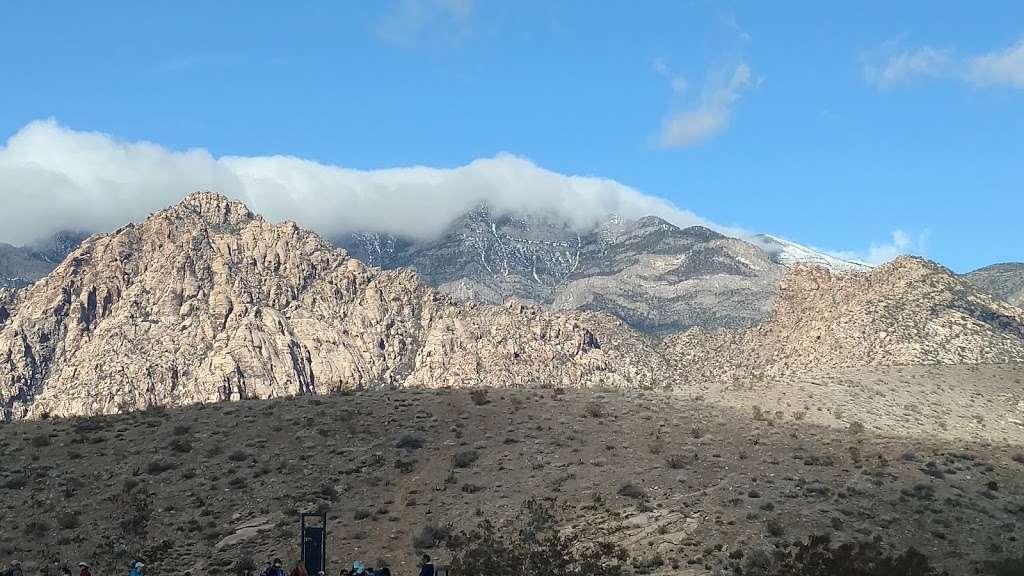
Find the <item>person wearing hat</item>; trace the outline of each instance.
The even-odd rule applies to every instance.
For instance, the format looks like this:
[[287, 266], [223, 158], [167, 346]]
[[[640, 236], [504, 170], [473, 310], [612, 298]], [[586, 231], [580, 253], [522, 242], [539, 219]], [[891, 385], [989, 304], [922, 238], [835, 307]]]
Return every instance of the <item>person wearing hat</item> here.
[[275, 558], [272, 564], [268, 567], [266, 571], [265, 576], [285, 576], [285, 573], [282, 567], [282, 560], [279, 558]]
[[21, 566], [21, 562], [17, 560], [11, 561], [10, 568], [4, 573], [8, 576], [23, 576], [23, 570]]
[[133, 565], [129, 573], [129, 576], [143, 576], [144, 570], [144, 563], [140, 561], [136, 561]]
[[92, 576], [90, 568], [85, 562], [79, 562], [77, 566], [80, 570], [79, 576]]

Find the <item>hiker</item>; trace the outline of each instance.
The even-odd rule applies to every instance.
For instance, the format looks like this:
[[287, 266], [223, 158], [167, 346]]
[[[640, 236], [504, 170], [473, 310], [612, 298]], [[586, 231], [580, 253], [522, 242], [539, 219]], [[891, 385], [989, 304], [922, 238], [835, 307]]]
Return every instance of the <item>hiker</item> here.
[[5, 573], [6, 576], [24, 576], [23, 570], [21, 566], [21, 561], [15, 560], [11, 562], [9, 569]]
[[77, 566], [80, 569], [79, 576], [92, 576], [90, 568], [85, 562], [79, 562]]
[[290, 576], [309, 576], [304, 564], [300, 560], [300, 562], [296, 564], [295, 568], [291, 571]]
[[60, 568], [61, 576], [72, 576], [72, 572], [71, 572], [70, 568], [65, 565], [62, 565], [61, 570]]
[[390, 570], [386, 562], [380, 559], [378, 562], [377, 568], [374, 572], [374, 576], [391, 576]]
[[284, 570], [282, 568], [282, 562], [280, 558], [274, 558], [273, 562], [268, 562], [267, 566], [264, 572], [263, 576], [285, 576]]
[[353, 561], [353, 567], [349, 574], [352, 576], [362, 576], [366, 575], [366, 571], [365, 564], [361, 561]]
[[144, 570], [144, 563], [140, 561], [136, 561], [133, 565], [129, 573], [129, 576], [143, 576]]
[[420, 572], [420, 576], [435, 576], [435, 570], [429, 555], [424, 554], [422, 558], [422, 562]]

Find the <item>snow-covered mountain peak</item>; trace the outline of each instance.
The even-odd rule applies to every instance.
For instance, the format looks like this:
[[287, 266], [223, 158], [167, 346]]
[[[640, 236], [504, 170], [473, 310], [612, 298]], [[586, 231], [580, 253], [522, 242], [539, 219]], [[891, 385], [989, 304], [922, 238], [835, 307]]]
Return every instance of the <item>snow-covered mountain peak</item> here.
[[786, 266], [798, 263], [810, 263], [822, 266], [833, 272], [866, 272], [871, 270], [873, 266], [864, 262], [839, 258], [801, 244], [783, 239], [769, 234], [755, 235], [751, 240], [770, 254], [775, 261]]

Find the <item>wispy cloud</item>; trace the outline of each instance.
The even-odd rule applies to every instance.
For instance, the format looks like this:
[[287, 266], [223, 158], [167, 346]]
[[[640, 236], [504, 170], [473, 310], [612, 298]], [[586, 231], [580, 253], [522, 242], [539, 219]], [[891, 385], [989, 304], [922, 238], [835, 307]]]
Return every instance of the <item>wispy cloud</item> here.
[[886, 56], [879, 62], [864, 64], [864, 75], [868, 83], [880, 88], [887, 88], [921, 78], [935, 78], [959, 81], [979, 86], [1006, 86], [1024, 89], [1024, 37], [1011, 46], [976, 55], [958, 56], [953, 49], [924, 46], [909, 50], [893, 51], [893, 43], [888, 43], [879, 51]]
[[670, 82], [673, 93], [680, 96], [685, 93], [688, 83], [684, 76], [680, 75], [674, 73], [663, 58], [660, 57], [655, 59], [653, 67], [656, 72]]
[[915, 255], [922, 256], [926, 255], [928, 242], [931, 233], [930, 229], [925, 229], [915, 238], [902, 230], [897, 229], [892, 232], [890, 240], [885, 242], [874, 242], [865, 250], [844, 251], [828, 250], [823, 251], [833, 256], [847, 260], [864, 262], [873, 265], [878, 265], [892, 260], [901, 255]]
[[973, 82], [980, 85], [1006, 85], [1024, 89], [1024, 38], [1021, 38], [1016, 44], [1005, 49], [991, 52], [968, 60], [969, 79]]
[[475, 7], [475, 0], [395, 0], [388, 8], [377, 22], [376, 31], [381, 37], [389, 41], [405, 44], [415, 42], [423, 32], [433, 26], [455, 27], [459, 29], [466, 29]]
[[864, 70], [866, 80], [873, 85], [884, 88], [908, 81], [917, 77], [940, 77], [947, 74], [953, 61], [949, 50], [941, 50], [925, 46], [912, 50], [900, 52], [889, 57], [887, 61], [879, 65], [867, 64]]
[[[687, 147], [697, 146], [725, 130], [729, 125], [733, 106], [741, 99], [743, 94], [759, 83], [761, 79], [755, 79], [751, 68], [744, 63], [740, 63], [727, 75], [724, 82], [718, 79], [712, 78], [707, 81], [702, 94], [695, 106], [672, 114], [664, 122], [659, 139], [659, 145], [666, 148]], [[661, 60], [655, 62], [655, 69], [672, 81], [673, 91], [678, 94], [687, 87], [684, 79], [672, 75]]]

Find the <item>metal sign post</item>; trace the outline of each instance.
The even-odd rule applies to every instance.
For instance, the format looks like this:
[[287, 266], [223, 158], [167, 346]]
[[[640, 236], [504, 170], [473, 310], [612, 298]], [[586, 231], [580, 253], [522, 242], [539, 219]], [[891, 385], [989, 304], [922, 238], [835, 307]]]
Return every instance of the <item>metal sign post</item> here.
[[[301, 560], [310, 576], [314, 576], [321, 571], [326, 572], [326, 536], [327, 516], [326, 512], [309, 512], [301, 514], [300, 528], [301, 536]], [[307, 519], [312, 520], [319, 519], [319, 526], [315, 522], [307, 524]]]

